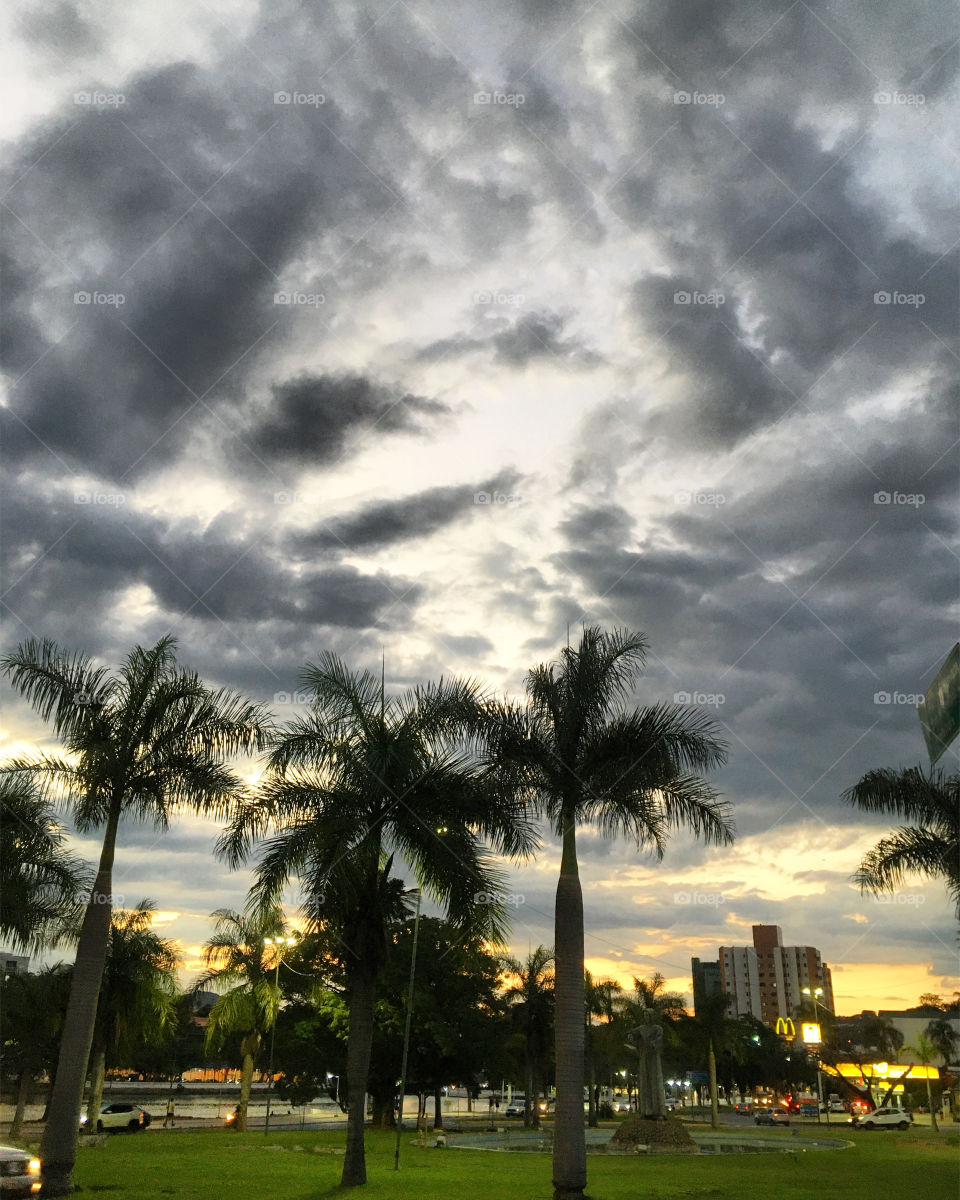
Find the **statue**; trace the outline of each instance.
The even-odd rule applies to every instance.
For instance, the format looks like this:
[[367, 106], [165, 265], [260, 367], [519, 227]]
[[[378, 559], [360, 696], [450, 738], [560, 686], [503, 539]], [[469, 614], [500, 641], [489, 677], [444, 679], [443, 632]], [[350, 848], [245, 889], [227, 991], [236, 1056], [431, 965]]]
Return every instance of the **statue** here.
[[639, 1059], [638, 1086], [638, 1116], [654, 1119], [664, 1119], [666, 1114], [661, 1057], [663, 1031], [653, 1010], [645, 1008], [642, 1019], [644, 1023], [630, 1032], [631, 1046], [637, 1050]]

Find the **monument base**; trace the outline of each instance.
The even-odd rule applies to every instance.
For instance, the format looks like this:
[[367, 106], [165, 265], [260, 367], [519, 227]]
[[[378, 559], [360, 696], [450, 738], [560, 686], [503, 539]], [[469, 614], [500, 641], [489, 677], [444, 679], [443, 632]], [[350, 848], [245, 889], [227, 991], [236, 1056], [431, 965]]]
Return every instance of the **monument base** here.
[[649, 1153], [665, 1152], [674, 1153], [698, 1153], [699, 1149], [686, 1128], [678, 1119], [669, 1116], [654, 1118], [631, 1116], [624, 1120], [612, 1136], [610, 1144], [622, 1150], [628, 1150], [634, 1147], [645, 1146]]

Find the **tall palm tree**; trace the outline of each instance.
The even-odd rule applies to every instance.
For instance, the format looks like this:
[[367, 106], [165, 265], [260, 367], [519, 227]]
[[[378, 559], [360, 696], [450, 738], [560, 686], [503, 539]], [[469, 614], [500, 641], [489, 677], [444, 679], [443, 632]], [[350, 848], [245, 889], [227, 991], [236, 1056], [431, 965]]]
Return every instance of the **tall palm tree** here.
[[517, 981], [505, 990], [504, 996], [519, 1009], [524, 1040], [524, 1126], [539, 1127], [539, 1086], [544, 1048], [543, 1033], [549, 1028], [553, 996], [553, 949], [540, 945], [522, 961], [506, 955], [502, 960], [505, 971]]
[[4, 770], [0, 775], [0, 935], [18, 948], [35, 951], [56, 946], [76, 936], [83, 910], [82, 894], [90, 887], [82, 861], [66, 849], [66, 835], [51, 804], [33, 777]]
[[942, 1059], [942, 1065], [946, 1067], [955, 1053], [960, 1038], [950, 1020], [945, 1016], [932, 1019], [928, 1024], [925, 1031], [926, 1035], [935, 1046], [937, 1054]]
[[143, 1043], [156, 1043], [171, 1030], [176, 1018], [177, 988], [177, 970], [181, 960], [172, 942], [159, 936], [151, 927], [156, 911], [155, 902], [144, 898], [134, 909], [113, 911], [90, 1060], [90, 1087], [87, 1111], [87, 1129], [95, 1130], [101, 1104], [108, 1055], [117, 1063]]
[[845, 800], [866, 812], [888, 814], [905, 822], [891, 834], [880, 840], [864, 858], [855, 877], [863, 889], [878, 893], [895, 888], [910, 874], [919, 874], [944, 880], [960, 918], [960, 774], [948, 776], [939, 768], [926, 772], [921, 766], [898, 770], [881, 768], [870, 771], [842, 795]]
[[559, 662], [539, 665], [527, 674], [525, 707], [502, 705], [491, 708], [488, 734], [492, 750], [516, 785], [523, 786], [536, 807], [548, 817], [563, 846], [555, 906], [557, 1103], [553, 1166], [555, 1200], [580, 1200], [587, 1181], [583, 1103], [584, 1071], [584, 924], [576, 845], [576, 826], [592, 823], [605, 836], [626, 835], [661, 856], [671, 830], [685, 825], [708, 842], [728, 844], [733, 835], [726, 808], [700, 773], [722, 762], [726, 751], [711, 721], [676, 705], [661, 704], [631, 710], [624, 704], [644, 663], [647, 641], [640, 633], [584, 627], [578, 647], [562, 649]]
[[226, 988], [210, 1010], [206, 1031], [207, 1050], [219, 1050], [228, 1036], [239, 1033], [241, 1037], [242, 1070], [239, 1111], [236, 1128], [244, 1132], [247, 1127], [247, 1113], [256, 1057], [279, 1012], [280, 996], [277, 980], [277, 951], [264, 940], [287, 936], [281, 911], [274, 907], [258, 909], [244, 914], [228, 909], [218, 909], [212, 915], [216, 920], [214, 935], [204, 944], [203, 957], [207, 970], [196, 980], [195, 989], [200, 990], [211, 985], [219, 989]]
[[109, 936], [112, 901], [112, 874], [119, 822], [123, 815], [152, 822], [162, 830], [181, 808], [214, 814], [228, 811], [242, 792], [242, 785], [225, 761], [230, 753], [263, 747], [269, 728], [261, 709], [230, 691], [211, 691], [196, 675], [177, 667], [174, 639], [166, 636], [150, 649], [133, 648], [115, 674], [80, 653], [72, 654], [48, 640], [31, 640], [0, 660], [0, 667], [51, 728], [63, 746], [63, 755], [40, 754], [4, 764], [12, 772], [33, 778], [46, 796], [70, 804], [74, 824], [82, 832], [103, 828], [102, 847], [96, 877], [83, 915], [59, 1060], [41, 1149], [44, 1197], [70, 1194], [80, 1111]]
[[717, 1056], [723, 1054], [738, 1057], [742, 1036], [742, 1027], [738, 1021], [728, 1016], [728, 1010], [732, 997], [723, 991], [705, 996], [698, 1002], [696, 1016], [683, 1020], [682, 1024], [692, 1036], [687, 1039], [698, 1052], [702, 1062], [705, 1057], [707, 1062], [711, 1110], [711, 1126], [715, 1129], [719, 1127], [719, 1108], [717, 1078]]
[[256, 889], [262, 903], [274, 902], [291, 876], [299, 877], [304, 895], [304, 912], [311, 926], [335, 934], [346, 978], [350, 1017], [347, 1053], [348, 1125], [342, 1183], [348, 1187], [365, 1183], [364, 1126], [377, 982], [388, 953], [390, 923], [407, 910], [403, 882], [391, 874], [396, 856], [412, 870], [421, 888], [441, 905], [449, 919], [485, 932], [496, 942], [505, 936], [503, 906], [495, 899], [503, 880], [484, 844], [509, 857], [531, 853], [536, 837], [521, 799], [463, 743], [465, 723], [478, 704], [476, 689], [468, 683], [442, 682], [387, 699], [382, 680], [365, 671], [352, 672], [334, 654], [326, 654], [303, 671], [300, 681], [314, 695], [310, 713], [289, 723], [276, 743], [255, 801], [241, 811], [221, 840], [220, 853], [234, 866], [246, 861], [256, 840], [272, 832], [260, 854]]

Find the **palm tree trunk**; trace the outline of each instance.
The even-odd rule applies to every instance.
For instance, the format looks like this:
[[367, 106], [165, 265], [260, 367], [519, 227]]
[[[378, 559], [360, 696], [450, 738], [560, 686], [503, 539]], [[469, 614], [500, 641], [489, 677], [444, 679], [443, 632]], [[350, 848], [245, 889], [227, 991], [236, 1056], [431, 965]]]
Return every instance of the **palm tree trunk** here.
[[555, 905], [555, 1045], [557, 1096], [554, 1132], [553, 1172], [554, 1200], [582, 1200], [586, 1182], [586, 1157], [583, 1103], [584, 1073], [584, 931], [582, 894], [577, 865], [574, 814], [568, 811], [564, 816], [562, 858]]
[[434, 1119], [434, 1130], [443, 1130], [442, 1099], [442, 1091], [441, 1086], [437, 1085], [434, 1090], [434, 1108], [435, 1112]]
[[585, 1029], [586, 1069], [589, 1108], [588, 1113], [588, 1127], [593, 1128], [598, 1128], [598, 1117], [596, 1097], [595, 1062], [591, 1033], [590, 1029]]
[[94, 1032], [97, 1008], [109, 939], [112, 903], [112, 872], [120, 804], [118, 797], [112, 804], [105, 831], [98, 871], [83, 919], [72, 976], [69, 1000], [62, 1033], [57, 1068], [49, 1105], [49, 1114], [42, 1139], [40, 1156], [43, 1164], [42, 1197], [69, 1195], [73, 1191], [72, 1170], [75, 1161], [84, 1084]]
[[10, 1141], [15, 1141], [21, 1138], [25, 1115], [25, 1109], [29, 1099], [32, 1081], [32, 1073], [29, 1065], [24, 1065], [19, 1078], [16, 1107], [12, 1123], [9, 1132]]
[[374, 1026], [375, 977], [361, 969], [354, 973], [350, 989], [350, 1010], [346, 1068], [348, 1091], [347, 1143], [341, 1180], [342, 1187], [366, 1184], [365, 1152], [364, 1141], [365, 1102], [371, 1055]]
[[105, 1047], [99, 1038], [95, 1038], [95, 1042], [91, 1053], [90, 1088], [87, 1107], [87, 1120], [86, 1127], [88, 1131], [95, 1131], [102, 1101], [105, 1073]]
[[236, 1124], [236, 1129], [242, 1132], [248, 1129], [248, 1107], [252, 1084], [254, 1064], [254, 1057], [252, 1052], [248, 1051], [243, 1054], [239, 1111]]
[[708, 1049], [708, 1063], [711, 1109], [711, 1126], [714, 1130], [719, 1127], [719, 1117], [716, 1058], [713, 1041], [711, 1038]]
[[928, 1098], [928, 1103], [931, 1119], [931, 1128], [936, 1133], [939, 1129], [937, 1118], [933, 1103], [931, 1082], [929, 1074], [926, 1079], [926, 1083]]
[[525, 1127], [532, 1127], [532, 1110], [533, 1078], [533, 1057], [528, 1045], [525, 1051], [524, 1070], [524, 1115], [523, 1122]]

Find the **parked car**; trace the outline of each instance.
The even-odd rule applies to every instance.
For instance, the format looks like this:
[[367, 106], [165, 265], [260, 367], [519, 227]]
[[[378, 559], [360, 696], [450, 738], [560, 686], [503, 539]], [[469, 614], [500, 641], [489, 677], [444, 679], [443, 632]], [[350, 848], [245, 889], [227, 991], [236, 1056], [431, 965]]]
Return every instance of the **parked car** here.
[[525, 1110], [525, 1103], [524, 1099], [515, 1099], [505, 1108], [505, 1116], [510, 1117], [523, 1117]]
[[846, 1106], [843, 1101], [839, 1100], [829, 1102], [829, 1112], [834, 1113], [842, 1113], [847, 1111]]
[[753, 1106], [748, 1102], [739, 1102], [734, 1107], [734, 1112], [741, 1114], [750, 1114], [753, 1110]]
[[665, 1109], [668, 1111], [673, 1111], [677, 1109], [679, 1105], [677, 1098], [665, 1098]]
[[[136, 1104], [115, 1102], [103, 1105], [100, 1110], [96, 1124], [97, 1133], [127, 1129], [132, 1131], [145, 1130], [153, 1120], [151, 1114]], [[87, 1118], [84, 1114], [80, 1119], [81, 1128], [87, 1126]]]
[[790, 1124], [790, 1115], [789, 1111], [783, 1108], [766, 1108], [757, 1112], [754, 1119], [756, 1125], [779, 1126]]
[[877, 1128], [897, 1128], [903, 1130], [908, 1129], [913, 1120], [912, 1113], [906, 1110], [895, 1108], [885, 1108], [850, 1117], [847, 1123], [854, 1127], [871, 1130]]
[[41, 1185], [41, 1161], [24, 1149], [0, 1144], [0, 1197], [28, 1197], [39, 1193]]

